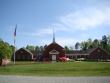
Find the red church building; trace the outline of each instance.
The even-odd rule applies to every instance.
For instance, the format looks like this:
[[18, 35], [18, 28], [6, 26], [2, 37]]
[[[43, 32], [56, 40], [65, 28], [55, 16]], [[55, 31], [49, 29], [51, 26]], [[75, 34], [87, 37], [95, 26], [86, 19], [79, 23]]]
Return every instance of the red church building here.
[[[43, 49], [43, 50], [40, 54], [40, 56], [38, 53], [34, 52], [30, 52], [29, 50], [22, 48], [16, 51], [15, 54], [15, 60], [20, 61], [29, 61], [33, 60], [44, 61], [66, 61], [69, 57], [69, 59], [80, 60], [84, 59], [84, 60], [99, 61], [105, 61], [110, 60], [110, 54], [108, 53], [103, 49], [99, 47], [91, 49], [85, 50], [72, 50], [69, 52], [65, 52], [65, 49], [57, 43], [56, 43], [55, 39], [55, 35], [53, 30], [53, 42], [51, 43]], [[12, 58], [13, 60], [13, 57]]]
[[43, 54], [44, 58], [44, 60], [53, 61], [58, 61], [60, 57], [65, 57], [65, 52], [64, 48], [55, 42], [55, 36], [53, 31], [53, 42], [47, 46], [44, 50]]

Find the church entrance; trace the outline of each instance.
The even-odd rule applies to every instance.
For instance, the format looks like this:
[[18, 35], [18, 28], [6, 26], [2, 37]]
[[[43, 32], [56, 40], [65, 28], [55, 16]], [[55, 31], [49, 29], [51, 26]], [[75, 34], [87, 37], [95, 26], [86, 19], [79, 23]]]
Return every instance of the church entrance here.
[[57, 57], [57, 55], [60, 53], [54, 49], [53, 50], [49, 52], [49, 54], [51, 58], [52, 61], [56, 61]]
[[56, 55], [51, 55], [52, 57], [52, 61], [56, 61]]

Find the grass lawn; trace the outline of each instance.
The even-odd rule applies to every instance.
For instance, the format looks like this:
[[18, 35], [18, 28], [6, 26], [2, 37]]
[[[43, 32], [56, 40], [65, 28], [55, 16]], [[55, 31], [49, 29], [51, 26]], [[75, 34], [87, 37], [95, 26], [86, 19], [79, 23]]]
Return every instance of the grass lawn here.
[[0, 75], [24, 75], [39, 76], [110, 76], [110, 62], [59, 62], [49, 63], [33, 62], [17, 62], [16, 65], [1, 66], [0, 69]]

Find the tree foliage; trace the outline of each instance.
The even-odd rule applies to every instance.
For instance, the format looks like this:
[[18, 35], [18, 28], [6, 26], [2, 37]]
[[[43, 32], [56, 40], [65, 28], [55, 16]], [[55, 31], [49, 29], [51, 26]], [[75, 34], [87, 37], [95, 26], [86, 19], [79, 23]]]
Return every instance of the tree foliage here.
[[31, 45], [27, 45], [26, 48], [27, 49], [30, 51], [35, 51], [35, 46]]
[[12, 55], [14, 51], [14, 46], [10, 45], [6, 42], [4, 42], [1, 38], [0, 41], [0, 59], [5, 58], [11, 58]]
[[75, 49], [77, 50], [80, 49], [80, 43], [78, 41], [75, 45]]
[[38, 55], [43, 53], [44, 49], [48, 46], [47, 45], [43, 46], [39, 46], [27, 45], [26, 48], [27, 49], [33, 53], [38, 54]]
[[[93, 48], [100, 47], [104, 49], [108, 52], [110, 52], [110, 35], [106, 36], [105, 34], [103, 37], [102, 35], [102, 39], [95, 39], [93, 40], [89, 38], [87, 41], [83, 41], [79, 44], [82, 50], [85, 50]], [[77, 42], [75, 45], [76, 48], [77, 44]]]

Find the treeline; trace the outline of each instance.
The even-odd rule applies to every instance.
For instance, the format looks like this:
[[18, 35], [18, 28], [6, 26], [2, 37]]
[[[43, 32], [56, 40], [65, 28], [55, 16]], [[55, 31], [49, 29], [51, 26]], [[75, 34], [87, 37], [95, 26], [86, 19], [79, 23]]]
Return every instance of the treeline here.
[[[104, 49], [109, 53], [110, 53], [110, 35], [106, 36], [105, 34], [103, 37], [102, 35], [102, 39], [95, 39], [93, 40], [89, 38], [87, 41], [78, 42], [77, 41], [75, 45], [73, 44], [74, 45], [69, 47], [67, 46], [63, 47], [65, 48], [65, 52], [69, 52], [73, 50], [85, 50], [93, 48], [100, 47]], [[5, 58], [11, 58], [13, 53], [14, 53], [14, 46], [9, 44], [9, 43], [6, 42], [1, 39], [0, 40], [0, 59]], [[25, 47], [23, 47], [29, 50], [33, 53], [35, 54], [39, 54], [39, 55], [43, 53], [43, 52], [47, 46], [48, 45], [42, 46], [38, 46], [28, 45]]]
[[43, 46], [38, 46], [28, 45], [25, 47], [24, 48], [29, 50], [30, 51], [34, 54], [36, 54], [41, 55], [46, 47], [47, 47], [47, 45]]
[[97, 39], [91, 40], [93, 39], [89, 39], [86, 41], [84, 41], [78, 44], [78, 41], [75, 45], [76, 50], [77, 49], [79, 44], [79, 46], [80, 46], [82, 50], [85, 50], [93, 48], [100, 47], [104, 49], [108, 52], [110, 52], [110, 35], [107, 36], [105, 35], [101, 37], [103, 38], [99, 40]]
[[[110, 52], [110, 35], [106, 36], [105, 34], [103, 37], [102, 35], [102, 39], [96, 39], [92, 40], [90, 37], [87, 41], [77, 42], [76, 41], [75, 47], [74, 45], [75, 50], [85, 50], [94, 48], [98, 47], [102, 48], [108, 52], [109, 54]], [[70, 50], [72, 49], [66, 46], [65, 47], [66, 52], [72, 51]]]
[[[102, 39], [96, 39], [92, 40], [90, 37], [87, 41], [77, 42], [76, 42], [75, 46], [73, 43], [73, 46], [69, 46], [71, 47], [68, 46], [63, 47], [65, 48], [65, 52], [69, 53], [70, 51], [75, 50], [85, 50], [94, 48], [99, 47], [104, 49], [108, 52], [110, 52], [110, 35], [106, 36], [107, 35], [102, 36]], [[48, 45], [42, 46], [37, 46], [27, 45], [26, 48], [27, 49], [31, 51], [32, 52], [36, 52], [37, 54], [40, 53], [40, 55], [43, 51], [47, 46]]]

